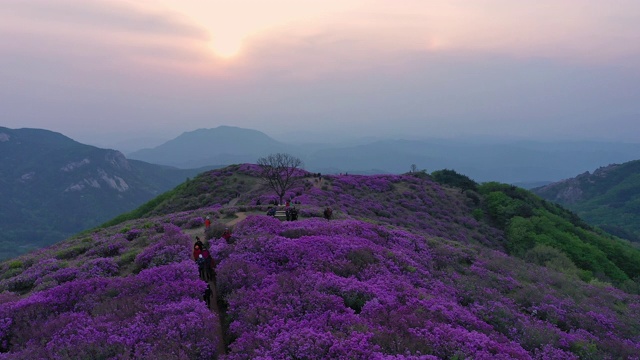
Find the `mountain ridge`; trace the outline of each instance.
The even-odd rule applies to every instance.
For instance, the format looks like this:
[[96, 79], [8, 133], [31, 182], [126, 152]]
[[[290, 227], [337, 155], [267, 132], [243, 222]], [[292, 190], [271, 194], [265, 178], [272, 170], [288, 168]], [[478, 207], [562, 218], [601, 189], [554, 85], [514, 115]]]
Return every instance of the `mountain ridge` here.
[[[189, 358], [243, 358], [271, 357], [375, 359], [380, 358], [431, 359], [634, 359], [640, 348], [640, 286], [631, 278], [640, 271], [619, 249], [637, 258], [638, 250], [630, 250], [620, 240], [593, 229], [566, 210], [515, 186], [493, 183], [479, 184], [451, 170], [430, 175], [424, 172], [399, 175], [315, 175], [302, 172], [298, 183], [286, 195], [299, 210], [299, 221], [283, 221], [264, 215], [274, 195], [260, 179], [257, 165], [243, 164], [205, 172], [142, 207], [142, 211], [52, 246], [0, 264], [0, 354], [19, 359], [62, 356], [78, 358], [121, 356], [145, 359], [169, 357], [178, 352]], [[201, 299], [206, 283], [200, 280], [191, 253], [198, 233], [217, 261], [215, 286], [221, 311], [213, 314]], [[219, 236], [227, 226], [234, 232], [229, 242]], [[335, 209], [331, 221], [322, 217], [326, 206]], [[204, 217], [214, 221], [210, 230], [203, 233]], [[215, 349], [222, 343], [227, 353], [218, 357]], [[236, 225], [228, 226], [240, 214], [246, 215]], [[219, 322], [224, 336], [213, 336]]]
[[[448, 168], [463, 172], [477, 181], [499, 181], [505, 183], [551, 182], [608, 163], [634, 160], [640, 157], [640, 144], [600, 143], [601, 142], [479, 141], [479, 140], [443, 140], [443, 139], [415, 140], [400, 139], [373, 139], [369, 141], [341, 142], [340, 144], [293, 144], [275, 140], [261, 131], [225, 126], [194, 130], [155, 148], [133, 153], [132, 158], [184, 168], [204, 165], [231, 165], [245, 162], [254, 163], [257, 159], [270, 153], [287, 152], [303, 160], [308, 170], [321, 173], [374, 173], [375, 172], [401, 174], [409, 170], [413, 163], [419, 168], [429, 170]], [[194, 140], [187, 140], [183, 136], [188, 133]], [[188, 153], [179, 147], [189, 149]]]
[[607, 166], [600, 167], [591, 173], [587, 171], [577, 176], [531, 190], [543, 198], [562, 204], [572, 210], [589, 222], [619, 236], [640, 243], [640, 180], [640, 159], [620, 164], [611, 164]]
[[16, 252], [61, 240], [79, 231], [93, 227], [122, 212], [134, 208], [203, 170], [181, 170], [127, 159], [123, 154], [115, 150], [104, 149], [82, 144], [61, 134], [41, 129], [16, 129], [0, 128], [0, 183], [3, 185], [0, 194], [0, 259]]
[[[285, 145], [256, 130], [246, 129], [229, 126], [220, 126], [215, 128], [205, 129], [199, 129], [183, 133], [177, 137], [151, 149], [144, 149], [128, 154], [131, 158], [159, 164], [175, 166], [180, 168], [225, 165], [250, 161], [254, 161], [265, 153], [284, 151]], [[221, 149], [213, 154], [215, 149]]]

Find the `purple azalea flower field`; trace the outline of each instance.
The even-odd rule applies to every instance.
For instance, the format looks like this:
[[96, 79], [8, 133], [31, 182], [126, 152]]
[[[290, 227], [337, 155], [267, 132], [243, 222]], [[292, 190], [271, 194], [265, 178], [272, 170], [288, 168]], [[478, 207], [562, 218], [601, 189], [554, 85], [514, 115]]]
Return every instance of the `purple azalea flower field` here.
[[[307, 176], [284, 196], [300, 207], [301, 220], [286, 223], [261, 214], [274, 195], [248, 182], [259, 170], [247, 164], [202, 174], [195, 188], [206, 188], [212, 200], [220, 188], [220, 201], [175, 213], [176, 204], [166, 204], [152, 217], [137, 219], [69, 239], [64, 242], [0, 264], [0, 359], [480, 359], [640, 359], [640, 297], [601, 282], [584, 283], [573, 273], [555, 271], [505, 254], [505, 233], [471, 216], [471, 200], [456, 189], [444, 187], [426, 178], [403, 175], [355, 176], [326, 176], [321, 182]], [[208, 309], [201, 297], [207, 283], [199, 280], [197, 267], [190, 258], [193, 242], [192, 229], [197, 229], [206, 215], [218, 222], [240, 211], [249, 216], [233, 226], [233, 242], [211, 238], [209, 245], [216, 262], [218, 315]], [[243, 188], [236, 204], [229, 205], [229, 186]], [[335, 219], [328, 221], [321, 217], [324, 207], [333, 207]], [[215, 352], [219, 341], [225, 342], [226, 355]], [[215, 326], [222, 323], [223, 340], [215, 336]], [[186, 195], [177, 202], [194, 204], [194, 199]], [[245, 184], [229, 180], [240, 173]]]

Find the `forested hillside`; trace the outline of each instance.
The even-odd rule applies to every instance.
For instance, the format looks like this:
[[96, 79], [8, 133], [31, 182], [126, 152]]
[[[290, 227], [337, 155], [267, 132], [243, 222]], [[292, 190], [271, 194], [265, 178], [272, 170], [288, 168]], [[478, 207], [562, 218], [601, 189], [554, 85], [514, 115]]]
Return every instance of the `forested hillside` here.
[[605, 166], [591, 173], [587, 172], [576, 177], [558, 182], [531, 190], [544, 198], [561, 204], [575, 212], [586, 221], [603, 229], [608, 232], [635, 242], [640, 242], [640, 160]]
[[[635, 359], [640, 351], [640, 304], [636, 250], [623, 241], [589, 227], [571, 213], [521, 189], [496, 183], [478, 184], [452, 171], [374, 176], [316, 176], [306, 173], [285, 196], [301, 213], [298, 221], [282, 221], [264, 215], [275, 195], [257, 178], [258, 167], [244, 164], [204, 173], [161, 197], [91, 233], [0, 264], [0, 358], [160, 358], [164, 357], [246, 359], [252, 358], [435, 359]], [[200, 235], [216, 259], [218, 313], [210, 313], [200, 297], [205, 285], [190, 257], [194, 235]], [[227, 242], [216, 231], [227, 226], [232, 229], [233, 237]], [[205, 233], [202, 226], [207, 215], [213, 220], [213, 230]], [[332, 220], [323, 219], [323, 209], [333, 208]], [[216, 323], [223, 329], [222, 337], [214, 336]], [[220, 342], [224, 343], [224, 353], [214, 351]]]
[[102, 149], [79, 143], [61, 134], [41, 129], [9, 129], [0, 127], [0, 260], [65, 239], [80, 231], [94, 227], [123, 212], [131, 210], [204, 170], [183, 170], [126, 159], [122, 154], [114, 150]]

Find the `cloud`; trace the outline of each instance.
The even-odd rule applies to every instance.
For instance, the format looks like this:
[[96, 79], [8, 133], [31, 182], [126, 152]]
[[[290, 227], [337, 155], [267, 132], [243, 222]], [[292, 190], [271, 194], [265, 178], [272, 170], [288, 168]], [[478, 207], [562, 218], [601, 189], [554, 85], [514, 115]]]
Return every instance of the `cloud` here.
[[[255, 128], [269, 132], [291, 130], [378, 135], [382, 134], [438, 136], [479, 134], [629, 138], [640, 109], [640, 72], [636, 64], [637, 46], [623, 46], [638, 33], [631, 18], [615, 24], [625, 11], [604, 9], [599, 3], [585, 1], [580, 8], [574, 0], [555, 2], [545, 0], [521, 9], [507, 1], [485, 0], [474, 6], [465, 1], [431, 2], [404, 0], [401, 7], [385, 2], [348, 3], [343, 12], [309, 20], [306, 27], [299, 19], [308, 19], [305, 12], [298, 20], [247, 35], [242, 52], [233, 60], [218, 59], [210, 50], [211, 31], [182, 12], [158, 9], [153, 2], [60, 0], [8, 1], [0, 9], [0, 95], [7, 127], [37, 126], [87, 138], [97, 132], [172, 137], [183, 131], [226, 124]], [[617, 0], [616, 4], [635, 5], [623, 0]]]
[[54, 2], [46, 0], [32, 0], [28, 1], [12, 0], [4, 0], [3, 5], [3, 14], [20, 19], [22, 23], [35, 24], [47, 29], [52, 30], [68, 27], [74, 27], [80, 31], [86, 31], [99, 30], [105, 32], [123, 32], [131, 34], [144, 34], [177, 36], [181, 37], [207, 39], [209, 35], [203, 29], [188, 23], [188, 20], [174, 12], [162, 11], [145, 6], [139, 2], [125, 1], [85, 0], [58, 0]]

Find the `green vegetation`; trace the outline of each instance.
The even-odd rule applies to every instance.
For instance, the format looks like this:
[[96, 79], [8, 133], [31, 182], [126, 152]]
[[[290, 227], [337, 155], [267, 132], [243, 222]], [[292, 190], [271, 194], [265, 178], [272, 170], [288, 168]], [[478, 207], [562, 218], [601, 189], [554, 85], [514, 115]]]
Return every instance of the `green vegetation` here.
[[614, 165], [596, 170], [593, 174], [586, 173], [569, 180], [532, 190], [537, 194], [548, 200], [557, 202], [575, 212], [588, 223], [597, 226], [614, 235], [636, 242], [640, 242], [640, 160]]
[[452, 186], [460, 188], [464, 191], [467, 190], [477, 190], [478, 184], [470, 178], [464, 175], [460, 174], [453, 170], [447, 169], [442, 170], [434, 171], [431, 175], [434, 180], [442, 184], [446, 184]]
[[187, 176], [194, 176], [206, 169], [178, 169], [127, 159], [119, 152], [81, 144], [60, 134], [40, 129], [13, 129], [1, 128], [2, 133], [6, 134], [12, 139], [1, 143], [2, 160], [0, 164], [0, 191], [2, 198], [0, 209], [0, 260], [8, 258], [56, 243], [81, 231], [92, 228], [117, 215], [135, 208], [146, 201], [184, 181]]
[[539, 264], [543, 264], [570, 273], [576, 271], [569, 260], [578, 268], [577, 274], [584, 280], [598, 279], [619, 285], [630, 279], [640, 279], [640, 252], [628, 243], [596, 230], [585, 224], [575, 215], [557, 205], [546, 202], [528, 191], [512, 186], [495, 183], [488, 183], [480, 186], [479, 191], [484, 197], [483, 208], [490, 220], [498, 227], [504, 230], [508, 241], [506, 246], [509, 253]]
[[158, 196], [132, 211], [122, 214], [100, 226], [102, 228], [117, 225], [127, 221], [145, 217], [151, 213], [164, 202], [179, 194], [188, 186], [188, 182], [186, 182], [177, 186], [177, 187]]
[[[246, 194], [259, 182], [258, 178], [249, 176], [238, 172], [239, 165], [231, 165], [221, 170], [205, 172], [156, 197], [132, 211], [123, 214], [101, 225], [100, 228], [113, 226], [131, 220], [157, 215], [163, 215], [178, 212], [198, 209], [216, 204], [222, 204], [227, 203], [241, 194]], [[246, 198], [245, 202], [250, 199]]]
[[14, 261], [9, 262], [9, 268], [11, 269], [15, 269], [23, 267], [23, 265], [22, 261], [18, 260], [14, 260]]
[[66, 248], [64, 248], [55, 253], [55, 257], [58, 259], [73, 259], [89, 250], [93, 245], [90, 243], [85, 242]]

